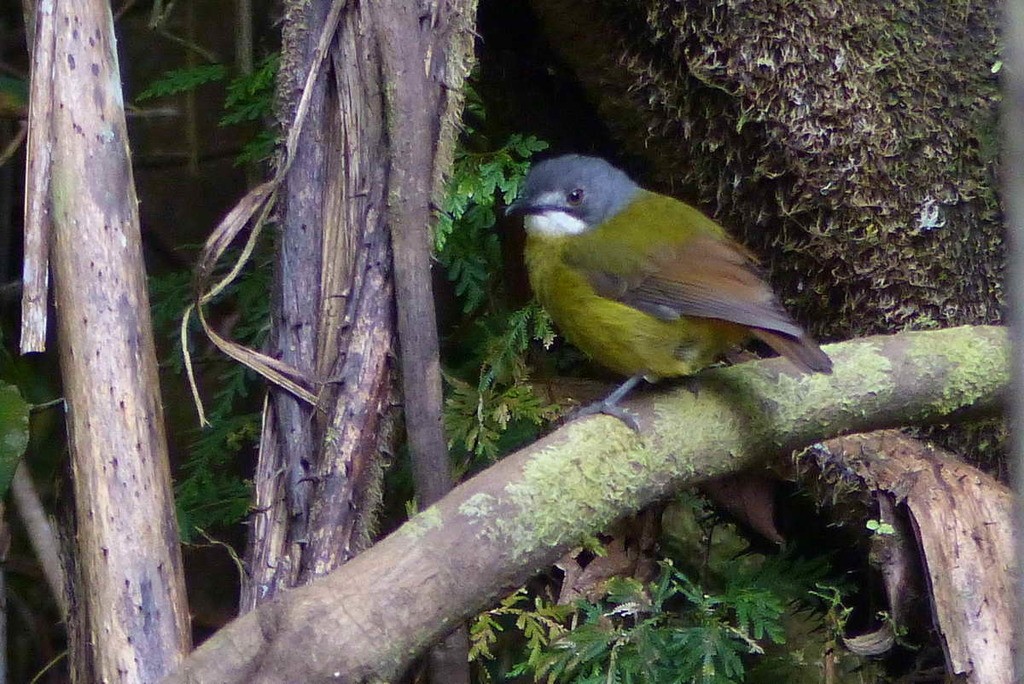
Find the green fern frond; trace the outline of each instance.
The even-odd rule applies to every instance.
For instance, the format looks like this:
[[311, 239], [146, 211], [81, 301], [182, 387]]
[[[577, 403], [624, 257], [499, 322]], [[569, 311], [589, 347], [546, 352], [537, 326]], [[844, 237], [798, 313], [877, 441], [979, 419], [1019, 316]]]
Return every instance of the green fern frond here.
[[161, 77], [155, 80], [135, 98], [137, 102], [174, 95], [189, 91], [211, 82], [223, 81], [228, 75], [227, 67], [221, 64], [204, 64], [165, 72]]
[[274, 53], [264, 59], [251, 74], [237, 76], [228, 83], [224, 107], [225, 113], [219, 122], [222, 127], [252, 121], [262, 121], [271, 117], [275, 83], [280, 64], [280, 57], [278, 53]]

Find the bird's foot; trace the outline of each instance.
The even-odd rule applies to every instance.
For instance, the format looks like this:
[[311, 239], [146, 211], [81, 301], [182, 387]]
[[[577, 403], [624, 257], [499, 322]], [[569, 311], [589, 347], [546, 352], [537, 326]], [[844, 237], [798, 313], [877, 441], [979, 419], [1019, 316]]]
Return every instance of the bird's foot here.
[[581, 408], [569, 416], [573, 419], [590, 415], [603, 414], [616, 417], [635, 432], [640, 433], [639, 424], [634, 415], [626, 409], [618, 405], [618, 402], [624, 398], [644, 377], [643, 373], [638, 373], [629, 378], [604, 399]]
[[635, 416], [625, 408], [607, 400], [595, 402], [579, 409], [570, 414], [569, 420], [573, 420], [587, 416], [600, 414], [607, 415], [617, 418], [636, 433], [640, 433], [640, 426]]

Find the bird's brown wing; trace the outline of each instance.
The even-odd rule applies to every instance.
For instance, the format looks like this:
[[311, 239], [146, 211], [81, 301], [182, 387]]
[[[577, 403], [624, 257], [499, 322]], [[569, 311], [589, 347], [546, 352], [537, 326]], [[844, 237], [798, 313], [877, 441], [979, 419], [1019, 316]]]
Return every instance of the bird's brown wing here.
[[684, 316], [718, 319], [750, 328], [751, 333], [807, 371], [831, 372], [831, 361], [785, 310], [763, 278], [753, 257], [741, 245], [713, 236], [695, 236], [681, 244], [647, 255], [642, 267], [618, 274], [608, 267], [587, 268], [585, 264], [576, 264], [587, 273], [589, 282], [601, 296], [616, 300], [663, 320], [674, 320]]

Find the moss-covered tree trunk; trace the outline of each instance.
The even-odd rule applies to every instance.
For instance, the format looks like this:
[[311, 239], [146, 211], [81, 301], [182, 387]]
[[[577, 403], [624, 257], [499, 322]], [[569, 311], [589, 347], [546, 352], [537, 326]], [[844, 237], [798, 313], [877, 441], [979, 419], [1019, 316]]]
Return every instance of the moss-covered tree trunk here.
[[650, 171], [644, 180], [662, 190], [691, 199], [710, 212], [767, 259], [774, 282], [819, 336], [841, 339], [866, 333], [1000, 321], [1002, 307], [1003, 235], [994, 187], [998, 77], [991, 68], [998, 60], [998, 3], [947, 1], [818, 0], [781, 4], [770, 0], [665, 2], [661, 0], [530, 0], [550, 44], [570, 66], [621, 149]]

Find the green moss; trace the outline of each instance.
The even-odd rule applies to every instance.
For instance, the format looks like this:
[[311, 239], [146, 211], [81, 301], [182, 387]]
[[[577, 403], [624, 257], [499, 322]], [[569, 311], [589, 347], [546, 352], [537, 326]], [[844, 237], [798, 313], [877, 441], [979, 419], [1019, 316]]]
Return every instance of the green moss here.
[[[684, 390], [658, 400], [654, 430], [659, 443], [669, 445], [698, 441], [703, 444], [715, 444], [724, 440], [733, 445], [730, 455], [737, 460], [743, 460], [762, 450], [766, 439], [778, 440], [780, 432], [800, 431], [799, 421], [808, 419], [807, 406], [835, 404], [837, 398], [849, 397], [849, 410], [864, 411], [859, 407], [867, 393], [877, 401], [883, 401], [892, 391], [892, 365], [875, 344], [863, 343], [849, 346], [827, 346], [823, 349], [833, 357], [836, 367], [834, 375], [763, 371], [753, 373], [747, 364], [708, 371], [698, 376], [700, 403]], [[689, 417], [698, 412], [696, 419], [683, 422], [677, 418], [685, 412]], [[744, 435], [744, 440], [738, 449], [735, 445], [735, 435]], [[850, 388], [848, 392], [837, 392], [836, 386]], [[680, 474], [685, 474], [685, 464], [679, 463]], [[726, 460], [721, 466], [725, 471], [731, 464]]]
[[[648, 486], [649, 473], [662, 467], [654, 453], [642, 445], [638, 436], [613, 417], [588, 419], [571, 425], [566, 429], [568, 442], [551, 446], [535, 455], [524, 467], [522, 479], [507, 485], [505, 492], [517, 515], [493, 522], [493, 532], [509, 540], [514, 558], [537, 547], [537, 541], [546, 546], [555, 546], [576, 542], [595, 527], [610, 523], [621, 511], [637, 507], [641, 490]], [[622, 451], [628, 451], [628, 457], [622, 457]]]
[[329, 425], [324, 437], [325, 445], [333, 449], [335, 447], [340, 443], [341, 434], [336, 425]]
[[458, 508], [458, 512], [463, 515], [470, 518], [485, 518], [492, 514], [497, 504], [497, 499], [491, 495], [480, 492], [474, 495], [462, 503]]
[[880, 352], [879, 346], [871, 343], [863, 343], [852, 346], [844, 347], [843, 352], [837, 355], [836, 359], [839, 363], [836, 376], [845, 385], [857, 389], [860, 394], [870, 393], [881, 398], [886, 396], [893, 391], [892, 364], [891, 360]]
[[442, 523], [442, 516], [439, 510], [436, 506], [431, 506], [410, 519], [406, 524], [401, 527], [398, 533], [408, 536], [411, 539], [417, 539], [433, 529], [440, 527]]
[[[720, 386], [713, 381], [721, 372], [715, 371], [703, 375], [708, 381], [699, 389], [701, 401], [697, 402], [683, 390], [659, 399], [655, 412], [654, 433], [661, 444], [676, 444], [696, 441], [712, 443], [716, 442], [718, 433], [742, 429], [742, 425], [737, 425], [737, 416], [756, 404], [756, 399], [735, 391], [722, 392]], [[678, 417], [684, 413], [696, 416], [694, 420], [681, 421]], [[735, 427], [723, 429], [717, 426], [728, 426], [731, 424]]]
[[934, 337], [912, 336], [915, 341], [907, 350], [907, 357], [913, 366], [913, 371], [923, 376], [930, 376], [940, 372], [945, 376], [942, 398], [933, 405], [935, 411], [945, 414], [972, 406], [983, 396], [989, 394], [994, 380], [1007, 375], [1010, 364], [1010, 348], [1004, 339], [967, 328], [944, 331], [942, 345], [935, 345]]

